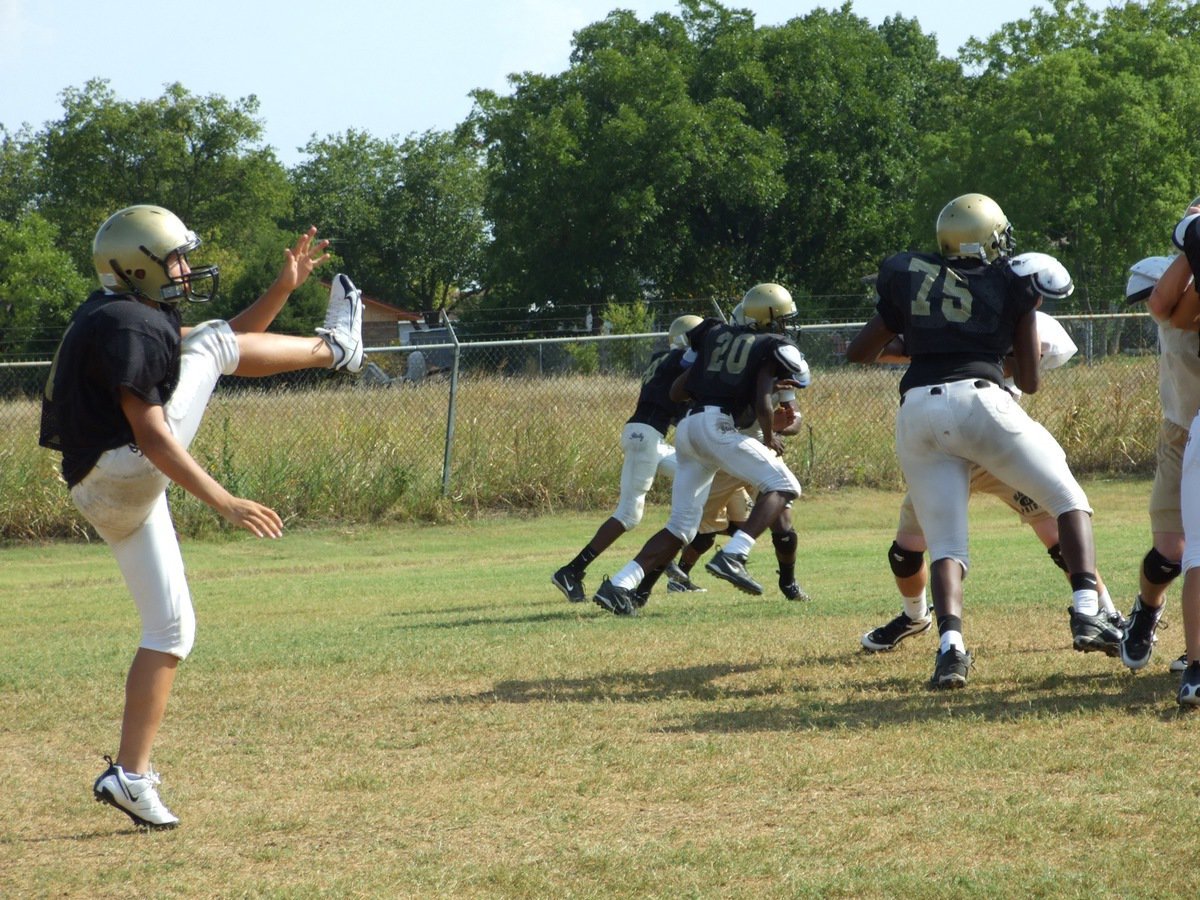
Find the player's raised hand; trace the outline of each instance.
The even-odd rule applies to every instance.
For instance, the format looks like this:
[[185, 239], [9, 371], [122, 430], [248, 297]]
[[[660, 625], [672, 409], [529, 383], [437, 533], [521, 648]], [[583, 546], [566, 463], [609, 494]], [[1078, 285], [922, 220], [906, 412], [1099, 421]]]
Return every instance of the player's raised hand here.
[[277, 284], [290, 292], [304, 283], [314, 270], [330, 258], [330, 254], [326, 251], [329, 244], [328, 239], [316, 240], [317, 228], [313, 226], [300, 236], [292, 247], [285, 249], [285, 261], [276, 280]]

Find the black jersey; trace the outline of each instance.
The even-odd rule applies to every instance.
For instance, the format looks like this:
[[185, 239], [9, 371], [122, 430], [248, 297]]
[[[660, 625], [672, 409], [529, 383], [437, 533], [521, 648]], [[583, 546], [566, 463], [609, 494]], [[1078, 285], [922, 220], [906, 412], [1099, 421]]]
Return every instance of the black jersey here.
[[1006, 259], [991, 263], [951, 262], [936, 254], [900, 253], [886, 259], [881, 267], [876, 284], [878, 295], [877, 310], [890, 331], [903, 335], [911, 363], [900, 384], [901, 392], [921, 385], [980, 378], [1003, 384], [1003, 357], [1012, 350], [1016, 321], [1036, 308], [1039, 297], [1027, 281], [1014, 274]]
[[96, 291], [77, 309], [58, 347], [43, 396], [39, 444], [63, 452], [62, 473], [69, 486], [78, 483], [89, 472], [103, 451], [134, 443], [133, 432], [119, 405], [122, 386], [152, 405], [166, 404], [179, 380], [181, 315], [175, 307], [150, 306], [129, 296]]
[[803, 359], [793, 340], [783, 334], [758, 332], [746, 326], [726, 324], [714, 318], [704, 320], [687, 334], [698, 355], [690, 369], [685, 386], [694, 407], [716, 405], [733, 416], [738, 427], [748, 426], [756, 417], [755, 405], [758, 375], [764, 364], [772, 365], [777, 377], [786, 377], [793, 372], [785, 362], [790, 354], [784, 349], [790, 347], [797, 364]]
[[642, 386], [635, 410], [628, 422], [648, 425], [665, 436], [669, 428], [675, 424], [686, 408], [685, 404], [673, 402], [669, 395], [671, 386], [683, 370], [682, 360], [685, 352], [679, 348], [654, 355], [642, 378]]

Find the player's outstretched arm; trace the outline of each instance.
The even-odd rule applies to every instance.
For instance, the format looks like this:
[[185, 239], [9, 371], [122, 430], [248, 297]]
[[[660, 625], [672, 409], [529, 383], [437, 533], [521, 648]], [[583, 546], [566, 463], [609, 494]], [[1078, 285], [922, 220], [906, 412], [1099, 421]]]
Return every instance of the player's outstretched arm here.
[[847, 347], [846, 354], [846, 359], [852, 362], [867, 364], [876, 362], [884, 348], [897, 335], [887, 327], [880, 315], [876, 313], [850, 342]]
[[758, 370], [755, 391], [755, 411], [757, 420], [763, 435], [763, 443], [777, 454], [782, 455], [784, 447], [774, 430], [774, 418], [775, 404], [773, 396], [776, 386], [775, 362], [771, 359], [766, 359]]
[[279, 537], [282, 533], [282, 520], [275, 511], [257, 502], [233, 496], [199, 465], [169, 429], [161, 406], [151, 404], [122, 387], [120, 398], [121, 408], [132, 429], [137, 446], [144, 456], [166, 476], [213, 509], [233, 525], [247, 530], [259, 537]]
[[1023, 393], [1033, 394], [1040, 388], [1040, 369], [1041, 347], [1038, 335], [1035, 310], [1030, 310], [1017, 320], [1013, 338], [1013, 354], [1011, 358], [1012, 376], [1015, 384]]
[[314, 225], [298, 238], [294, 245], [284, 251], [285, 258], [276, 279], [255, 302], [229, 320], [230, 327], [237, 333], [264, 332], [274, 320], [292, 292], [305, 282], [314, 270], [331, 257], [327, 250], [329, 240], [316, 240], [317, 229]]
[[1186, 256], [1180, 255], [1173, 260], [1155, 285], [1147, 302], [1147, 310], [1157, 322], [1168, 322], [1175, 327], [1187, 330], [1197, 330], [1197, 316], [1200, 312], [1200, 299], [1196, 293], [1191, 268]]

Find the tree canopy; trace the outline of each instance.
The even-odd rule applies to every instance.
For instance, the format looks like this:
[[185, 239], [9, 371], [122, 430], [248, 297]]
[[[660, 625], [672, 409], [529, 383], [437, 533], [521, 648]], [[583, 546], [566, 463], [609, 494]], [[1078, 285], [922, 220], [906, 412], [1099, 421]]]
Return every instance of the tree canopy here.
[[[0, 130], [0, 314], [6, 347], [29, 347], [33, 330], [60, 328], [82, 286], [92, 283], [90, 239], [108, 213], [134, 202], [154, 202], [175, 210], [206, 242], [195, 258], [222, 265], [223, 299], [198, 315], [226, 315], [249, 302], [272, 278], [284, 245], [311, 223], [332, 239], [338, 263], [372, 296], [415, 310], [445, 309], [516, 332], [617, 320], [616, 309], [647, 310], [661, 319], [735, 299], [749, 284], [772, 279], [788, 286], [810, 317], [861, 317], [868, 307], [861, 281], [889, 252], [931, 247], [937, 210], [956, 194], [977, 190], [997, 198], [1016, 228], [1021, 248], [1047, 251], [1064, 260], [1079, 287], [1071, 302], [1092, 310], [1116, 305], [1129, 263], [1164, 250], [1170, 226], [1200, 189], [1200, 159], [1188, 131], [1200, 112], [1200, 6], [1180, 0], [1129, 2], [1097, 12], [1081, 2], [1057, 0], [944, 58], [916, 20], [897, 15], [874, 27], [848, 4], [760, 27], [750, 12], [710, 0], [681, 0], [677, 10], [643, 19], [620, 8], [576, 32], [568, 68], [556, 74], [516, 73], [507, 92], [478, 90], [472, 114], [454, 130], [383, 139], [357, 130], [312, 139], [300, 164], [286, 169], [266, 145], [256, 97], [196, 96], [174, 83], [153, 101], [125, 102], [99, 79], [62, 92], [62, 116], [38, 129]], [[278, 327], [305, 330], [321, 308], [315, 284], [290, 304]]]

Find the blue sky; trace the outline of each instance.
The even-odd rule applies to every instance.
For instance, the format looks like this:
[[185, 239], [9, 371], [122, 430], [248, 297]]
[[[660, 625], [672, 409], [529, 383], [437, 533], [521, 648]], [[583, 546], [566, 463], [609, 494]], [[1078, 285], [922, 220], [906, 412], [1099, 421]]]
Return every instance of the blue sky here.
[[[552, 73], [566, 68], [573, 32], [618, 8], [632, 9], [643, 20], [660, 11], [677, 12], [675, 0], [517, 0], [340, 0], [330, 3], [295, 0], [286, 4], [259, 0], [200, 0], [190, 3], [147, 2], [143, 0], [0, 0], [0, 124], [14, 132], [25, 122], [36, 128], [61, 116], [60, 92], [95, 77], [107, 78], [120, 99], [135, 100], [159, 97], [165, 84], [177, 81], [194, 94], [220, 94], [231, 100], [256, 94], [268, 142], [288, 166], [303, 158], [298, 149], [314, 134], [321, 138], [353, 127], [383, 138], [452, 127], [470, 112], [469, 91], [479, 87], [505, 92], [509, 73], [525, 71]], [[942, 54], [951, 55], [971, 36], [987, 36], [1003, 23], [1026, 16], [1037, 3], [977, 4], [907, 0], [902, 11], [936, 34]], [[728, 0], [727, 6], [751, 9], [760, 25], [778, 24], [818, 7], [837, 8], [841, 3], [794, 0]], [[854, 0], [853, 11], [876, 25], [902, 9], [898, 0]]]

